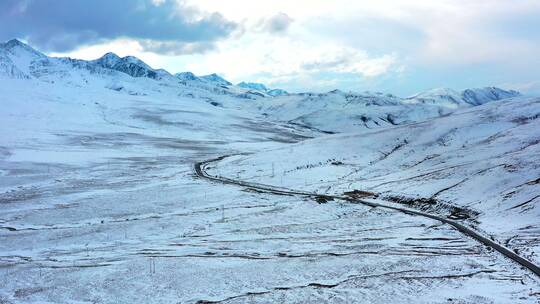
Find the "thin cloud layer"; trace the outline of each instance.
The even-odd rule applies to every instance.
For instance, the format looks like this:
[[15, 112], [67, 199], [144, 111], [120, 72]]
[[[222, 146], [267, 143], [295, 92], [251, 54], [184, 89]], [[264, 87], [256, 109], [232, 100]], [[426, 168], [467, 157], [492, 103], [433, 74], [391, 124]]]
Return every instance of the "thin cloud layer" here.
[[271, 17], [264, 20], [263, 23], [263, 29], [271, 33], [281, 33], [286, 32], [289, 27], [293, 21], [293, 19], [288, 15], [282, 12], [279, 12]]
[[144, 40], [143, 47], [148, 46], [149, 50], [157, 52], [164, 51], [170, 54], [174, 43], [180, 46], [180, 52], [191, 53], [210, 49], [213, 42], [229, 36], [238, 26], [235, 22], [229, 21], [218, 13], [205, 14], [200, 11], [181, 2], [172, 1], [130, 0], [103, 0], [83, 1], [61, 0], [0, 0], [0, 19], [4, 25], [0, 27], [0, 39], [22, 38], [44, 51], [62, 52], [69, 51], [81, 46], [101, 43], [120, 38], [127, 38]]
[[197, 54], [203, 54], [216, 49], [216, 45], [212, 42], [189, 42], [167, 41], [143, 40], [138, 42], [144, 51], [149, 52], [171, 56], [190, 55]]

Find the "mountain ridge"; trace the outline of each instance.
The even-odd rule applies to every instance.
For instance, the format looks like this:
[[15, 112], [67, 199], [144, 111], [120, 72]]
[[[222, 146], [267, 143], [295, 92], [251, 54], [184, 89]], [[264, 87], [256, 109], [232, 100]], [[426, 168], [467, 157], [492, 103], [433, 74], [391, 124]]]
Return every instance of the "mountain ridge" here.
[[269, 88], [265, 85], [261, 83], [251, 82], [246, 82], [242, 81], [236, 85], [247, 89], [252, 89], [269, 95], [274, 97], [279, 96], [286, 95], [290, 94], [285, 90], [281, 89], [271, 89]]
[[[205, 88], [211, 91], [216, 92], [223, 89], [227, 90], [233, 87], [243, 89], [234, 93], [245, 94], [248, 98], [271, 97], [281, 97], [285, 95], [316, 96], [322, 96], [326, 94], [346, 94], [353, 99], [357, 96], [365, 95], [371, 95], [371, 99], [377, 98], [384, 100], [393, 94], [375, 93], [356, 93], [352, 92], [346, 93], [340, 90], [333, 90], [326, 93], [290, 93], [281, 89], [271, 89], [262, 83], [250, 82], [241, 82], [235, 85], [221, 76], [215, 73], [207, 75], [197, 76], [191, 72], [182, 72], [173, 74], [163, 69], [154, 69], [140, 59], [134, 56], [121, 57], [111, 51], [97, 59], [89, 60], [49, 57], [17, 39], [13, 39], [0, 44], [0, 74], [13, 78], [26, 79], [32, 78], [37, 70], [47, 74], [39, 67], [35, 68], [36, 62], [41, 60], [47, 65], [54, 65], [55, 61], [69, 63], [75, 66], [85, 68], [93, 72], [101, 68], [116, 71], [137, 78], [143, 77], [159, 81], [166, 78], [170, 80], [177, 79], [184, 81], [187, 86], [189, 82], [195, 82], [200, 89], [202, 83], [213, 84], [218, 87]], [[519, 92], [511, 90], [505, 90], [495, 87], [483, 87], [485, 88], [467, 89], [460, 91], [444, 88], [429, 90], [401, 99], [404, 103], [417, 103], [441, 105], [456, 109], [461, 104], [479, 105], [490, 101], [519, 96]], [[38, 75], [34, 78], [38, 78], [42, 75]]]

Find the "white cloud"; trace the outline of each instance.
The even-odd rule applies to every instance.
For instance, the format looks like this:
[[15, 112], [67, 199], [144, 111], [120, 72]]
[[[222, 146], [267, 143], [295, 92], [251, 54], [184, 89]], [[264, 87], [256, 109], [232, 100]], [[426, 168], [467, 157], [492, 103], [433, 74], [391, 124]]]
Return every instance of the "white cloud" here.
[[[503, 0], [440, 0], [436, 1], [426, 0], [411, 0], [407, 1], [389, 0], [370, 1], [364, 0], [337, 0], [333, 1], [311, 0], [283, 0], [261, 1], [232, 0], [228, 1], [192, 0], [193, 4], [204, 9], [214, 9], [233, 20], [247, 22], [263, 18], [268, 14], [283, 12], [297, 21], [300, 25], [315, 24], [321, 19], [330, 24], [338, 24], [344, 20], [356, 20], [356, 24], [350, 23], [352, 28], [366, 26], [365, 22], [370, 19], [379, 23], [373, 26], [384, 28], [385, 21], [399, 24], [416, 31], [425, 38], [412, 50], [404, 50], [398, 49], [391, 51], [396, 53], [409, 52], [407, 56], [413, 58], [416, 63], [433, 64], [472, 64], [497, 61], [514, 55], [514, 60], [531, 56], [540, 50], [540, 42], [506, 35], [496, 28], [497, 23], [503, 22], [510, 16], [517, 16], [534, 12], [540, 13], [540, 0], [530, 0], [511, 1]], [[304, 28], [305, 34], [316, 35], [308, 28]], [[403, 43], [406, 44], [409, 37], [403, 37]], [[351, 40], [363, 38], [361, 37], [350, 37]], [[327, 35], [325, 39], [332, 38]]]
[[311, 58], [304, 61], [301, 66], [304, 72], [325, 72], [346, 73], [350, 73], [362, 75], [364, 77], [374, 77], [382, 75], [389, 71], [390, 67], [396, 63], [396, 59], [394, 55], [385, 55], [378, 57], [369, 57], [365, 51], [358, 50], [350, 48], [342, 47], [340, 48], [332, 47], [324, 51], [324, 54], [319, 54], [318, 58]]
[[425, 43], [419, 49], [418, 62], [423, 60], [428, 64], [464, 65], [493, 62], [506, 63], [510, 61], [518, 61], [531, 56], [540, 50], [540, 42], [529, 38], [517, 38], [508, 33], [502, 33], [500, 28], [505, 26], [509, 18], [536, 11], [540, 14], [540, 1], [508, 1], [490, 0], [468, 1], [457, 0], [453, 1], [446, 1], [447, 5], [433, 8], [421, 18], [416, 18], [423, 12], [411, 9], [409, 17], [403, 21], [415, 26], [419, 31], [423, 31], [427, 38]]
[[395, 55], [384, 55], [376, 57], [369, 56], [365, 51], [339, 45], [301, 41], [285, 37], [262, 36], [255, 34], [248, 34], [240, 40], [233, 42], [226, 42], [220, 45], [220, 51], [206, 56], [201, 60], [188, 65], [187, 69], [202, 73], [219, 72], [234, 81], [257, 78], [259, 80], [263, 79], [267, 82], [272, 82], [297, 79], [310, 75], [329, 72], [357, 74], [359, 82], [362, 77], [375, 77], [388, 72], [397, 61]]
[[294, 20], [289, 16], [283, 12], [279, 12], [279, 13], [267, 18], [262, 19], [259, 23], [260, 30], [266, 31], [270, 33], [282, 33], [286, 32], [289, 27]]
[[[336, 85], [353, 87], [357, 82], [366, 86], [375, 83], [380, 86], [394, 76], [404, 78], [412, 75], [418, 79], [403, 83], [421, 86], [417, 90], [441, 83], [428, 83], [432, 77], [435, 82], [457, 77], [454, 83], [443, 83], [447, 86], [473, 85], [473, 78], [499, 83], [537, 81], [534, 71], [540, 69], [540, 34], [533, 34], [540, 23], [536, 17], [540, 12], [540, 0], [509, 1], [505, 0], [410, 0], [406, 1], [392, 0], [369, 1], [365, 0], [271, 0], [231, 0], [227, 1], [205, 0], [177, 0], [186, 7], [191, 7], [200, 12], [216, 12], [241, 26], [227, 38], [216, 43], [215, 48], [204, 45], [181, 45], [171, 44], [151, 45], [122, 39], [106, 44], [78, 50], [69, 54], [76, 57], [95, 58], [110, 50], [126, 55], [136, 55], [153, 66], [166, 68], [172, 72], [190, 70], [198, 74], [219, 72], [234, 82], [244, 80], [283, 84], [292, 82], [304, 84], [308, 87]], [[166, 56], [149, 53], [156, 46]], [[446, 78], [447, 70], [456, 73]], [[458, 76], [457, 70], [462, 70], [463, 77]], [[205, 54], [189, 55], [197, 51]], [[497, 77], [489, 77], [497, 70]]]

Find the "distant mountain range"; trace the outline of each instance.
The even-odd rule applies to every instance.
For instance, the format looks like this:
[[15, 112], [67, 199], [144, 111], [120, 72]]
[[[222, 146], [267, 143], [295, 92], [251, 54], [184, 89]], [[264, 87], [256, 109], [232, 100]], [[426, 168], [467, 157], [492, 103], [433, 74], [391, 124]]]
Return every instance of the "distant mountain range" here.
[[[490, 87], [460, 91], [448, 89], [435, 89], [404, 98], [378, 92], [367, 92], [359, 93], [336, 90], [325, 93], [289, 93], [281, 89], [271, 89], [261, 83], [241, 82], [236, 85], [216, 74], [198, 76], [190, 72], [172, 74], [162, 69], [154, 69], [140, 59], [132, 56], [120, 57], [113, 53], [108, 53], [96, 60], [85, 60], [49, 57], [18, 40], [14, 39], [0, 45], [0, 77], [31, 80], [81, 88], [88, 87], [96, 90], [104, 88], [132, 95], [145, 95], [160, 94], [168, 98], [198, 98], [215, 106], [239, 107], [260, 114], [269, 119], [302, 125], [330, 132], [340, 132], [364, 128], [376, 128], [418, 121], [447, 114], [459, 108], [477, 106], [492, 101], [519, 96], [519, 92]], [[243, 100], [253, 100], [249, 103], [238, 103]]]
[[214, 90], [216, 86], [225, 89], [236, 87], [232, 91], [236, 93], [244, 93], [246, 98], [251, 94], [255, 96], [275, 96], [288, 94], [283, 90], [277, 89], [273, 90], [261, 89], [257, 87], [244, 86], [240, 85], [236, 86], [222, 77], [216, 74], [197, 76], [190, 72], [178, 73], [172, 76], [168, 71], [161, 69], [154, 69], [141, 60], [133, 56], [120, 57], [112, 52], [107, 53], [99, 59], [87, 61], [68, 58], [60, 58], [48, 57], [16, 39], [0, 44], [0, 75], [12, 78], [28, 79], [32, 78], [43, 79], [49, 74], [72, 74], [69, 70], [79, 69], [86, 70], [94, 74], [111, 74], [111, 71], [121, 72], [132, 77], [141, 78], [148, 78], [159, 81], [174, 81], [178, 79], [185, 82], [192, 82], [195, 87], [207, 87], [207, 89]]
[[266, 93], [271, 96], [277, 96], [286, 95], [290, 94], [286, 91], [281, 89], [271, 89], [267, 88], [264, 84], [251, 82], [241, 82], [236, 85], [247, 89], [251, 89]]
[[493, 101], [519, 96], [520, 92], [508, 91], [493, 87], [486, 88], [468, 89], [460, 92], [448, 89], [435, 89], [407, 98], [401, 98], [394, 95], [377, 92], [369, 92], [357, 93], [335, 90], [321, 94], [309, 93], [293, 94], [283, 97], [254, 101], [258, 110], [272, 120], [279, 120], [320, 129], [329, 132], [350, 132], [360, 129], [369, 129], [380, 128], [421, 121], [431, 118], [447, 115], [458, 109], [476, 106]]

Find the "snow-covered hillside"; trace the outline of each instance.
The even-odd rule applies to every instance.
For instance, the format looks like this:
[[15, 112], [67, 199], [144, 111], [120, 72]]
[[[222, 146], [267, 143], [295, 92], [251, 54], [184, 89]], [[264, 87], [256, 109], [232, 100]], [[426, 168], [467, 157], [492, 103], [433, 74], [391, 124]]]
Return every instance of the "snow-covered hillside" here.
[[476, 89], [469, 89], [459, 92], [447, 89], [441, 89], [425, 92], [409, 98], [400, 98], [390, 94], [366, 92], [362, 93], [345, 92], [337, 90], [322, 94], [306, 93], [278, 97], [268, 100], [258, 100], [254, 103], [259, 111], [271, 119], [290, 122], [330, 132], [348, 132], [385, 127], [390, 127], [447, 115], [460, 108], [465, 108], [520, 95], [515, 91], [507, 91], [492, 87]]
[[465, 208], [472, 225], [495, 237], [499, 241], [535, 260], [540, 263], [540, 162], [540, 98], [517, 97], [457, 111], [452, 115], [423, 122], [375, 131], [324, 137], [253, 155], [233, 157], [220, 163], [219, 172], [224, 175], [254, 182], [327, 193], [339, 194], [356, 189], [376, 193], [382, 198], [413, 204], [450, 215], [453, 209], [446, 209], [447, 205]]
[[405, 99], [405, 103], [420, 104], [429, 104], [449, 107], [450, 108], [459, 108], [469, 106], [474, 106], [483, 104], [492, 101], [504, 99], [519, 96], [519, 92], [511, 90], [507, 91], [494, 87], [485, 87], [487, 88], [475, 89], [469, 89], [459, 92], [451, 89], [441, 88], [435, 89], [417, 94], [411, 97]]
[[262, 92], [274, 97], [277, 96], [287, 95], [290, 94], [286, 91], [282, 89], [271, 89], [267, 88], [264, 84], [260, 83], [246, 82], [242, 82], [237, 84], [237, 86], [249, 89], [258, 90], [256, 91]]

